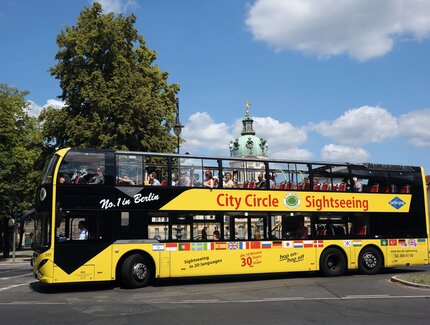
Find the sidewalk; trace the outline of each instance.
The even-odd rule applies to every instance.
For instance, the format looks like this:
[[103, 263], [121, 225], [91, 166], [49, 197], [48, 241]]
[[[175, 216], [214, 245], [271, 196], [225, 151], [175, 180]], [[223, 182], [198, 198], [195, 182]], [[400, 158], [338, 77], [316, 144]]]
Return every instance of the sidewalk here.
[[0, 252], [0, 265], [5, 264], [12, 264], [13, 262], [18, 263], [26, 263], [30, 265], [30, 261], [33, 254], [33, 251], [29, 248], [23, 248], [20, 250], [16, 250], [15, 253], [15, 262], [13, 259], [13, 251], [10, 251], [9, 257], [8, 258], [4, 258], [3, 256], [3, 252]]

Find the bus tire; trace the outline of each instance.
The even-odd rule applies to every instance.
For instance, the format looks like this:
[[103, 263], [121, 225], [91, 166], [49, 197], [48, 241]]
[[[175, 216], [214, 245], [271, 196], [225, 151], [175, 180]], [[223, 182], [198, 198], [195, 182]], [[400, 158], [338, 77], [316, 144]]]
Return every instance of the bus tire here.
[[376, 248], [372, 247], [366, 247], [360, 251], [358, 262], [358, 266], [360, 273], [368, 275], [372, 275], [381, 272], [383, 265], [383, 258], [381, 253]]
[[320, 269], [324, 275], [329, 277], [340, 276], [343, 274], [346, 268], [346, 259], [343, 253], [339, 249], [335, 248], [328, 248], [321, 254], [320, 259]]
[[124, 287], [132, 289], [135, 288], [141, 288], [147, 286], [151, 280], [152, 274], [151, 264], [147, 260], [146, 258], [139, 254], [134, 254], [127, 257], [124, 261], [121, 267], [121, 282]]

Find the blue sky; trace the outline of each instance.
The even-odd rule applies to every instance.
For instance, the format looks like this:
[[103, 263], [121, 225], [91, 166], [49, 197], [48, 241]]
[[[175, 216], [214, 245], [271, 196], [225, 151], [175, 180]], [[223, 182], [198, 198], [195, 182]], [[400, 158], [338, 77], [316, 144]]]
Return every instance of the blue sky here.
[[[430, 175], [430, 1], [406, 0], [224, 0], [211, 1], [193, 0], [144, 0], [138, 1], [102, 0], [104, 11], [127, 14], [134, 13], [137, 18], [136, 27], [152, 49], [158, 53], [157, 63], [161, 69], [169, 72], [169, 81], [181, 84], [180, 105], [181, 121], [185, 126], [182, 135], [186, 141], [181, 148], [181, 152], [229, 156], [229, 141], [240, 135], [241, 121], [245, 112], [245, 101], [250, 101], [256, 134], [268, 140], [270, 157], [278, 158], [422, 165]], [[81, 10], [93, 2], [88, 0], [75, 1], [59, 0], [29, 1], [2, 0], [0, 7], [0, 82], [31, 92], [26, 98], [32, 102], [31, 114], [36, 115], [45, 105], [62, 106], [57, 97], [60, 93], [59, 82], [49, 74], [48, 69], [55, 65], [56, 37], [64, 27], [74, 25]]]

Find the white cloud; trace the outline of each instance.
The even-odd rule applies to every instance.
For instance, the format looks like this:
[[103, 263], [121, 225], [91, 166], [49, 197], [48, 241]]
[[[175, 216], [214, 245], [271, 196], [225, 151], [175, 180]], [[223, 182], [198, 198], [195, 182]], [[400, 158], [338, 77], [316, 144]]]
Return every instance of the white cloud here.
[[396, 118], [389, 113], [386, 109], [378, 107], [365, 106], [349, 110], [335, 120], [331, 122], [324, 121], [309, 127], [319, 133], [334, 140], [340, 144], [357, 146], [372, 143], [380, 142], [398, 135], [398, 126]]
[[425, 110], [416, 111], [400, 116], [399, 121], [399, 125], [400, 133], [408, 137], [410, 142], [415, 146], [419, 147], [423, 147], [430, 146], [430, 109], [423, 109]]
[[130, 11], [134, 11], [138, 6], [136, 0], [90, 0], [90, 4], [97, 2], [101, 4], [103, 9], [104, 14], [105, 13], [109, 13], [111, 12], [117, 14], [121, 13], [124, 14]]
[[[299, 160], [310, 160], [313, 156], [312, 152], [308, 151], [310, 150], [303, 149], [296, 147], [292, 147], [294, 148], [280, 148], [277, 150], [270, 150], [269, 153], [270, 158], [280, 159]], [[270, 141], [269, 144], [270, 145]]]
[[307, 141], [307, 133], [302, 129], [295, 127], [288, 122], [281, 122], [270, 117], [254, 117], [254, 129], [259, 137], [265, 138], [268, 142], [268, 153], [270, 157], [274, 158], [297, 159], [308, 159], [312, 156], [309, 151], [303, 149], [299, 149], [299, 146]]
[[50, 106], [54, 108], [60, 108], [64, 107], [65, 103], [61, 101], [54, 99], [49, 99], [45, 104], [41, 106], [34, 102], [30, 100], [28, 102], [28, 114], [33, 117], [38, 117], [41, 112], [44, 108]]
[[429, 36], [430, 28], [430, 1], [402, 0], [297, 0], [258, 0], [249, 9], [245, 23], [256, 39], [266, 42], [278, 50], [290, 49], [321, 57], [327, 57], [335, 55], [346, 54], [358, 60], [363, 61], [387, 54], [392, 48], [395, 41], [409, 37], [418, 40]]
[[208, 113], [204, 112], [197, 112], [190, 116], [187, 123], [184, 128], [181, 135], [186, 141], [181, 147], [183, 152], [189, 152], [192, 154], [197, 154], [202, 153], [202, 150], [212, 154], [217, 154], [227, 156], [229, 151], [229, 142], [232, 136], [229, 132], [229, 126], [224, 123], [215, 123]]
[[367, 151], [362, 148], [343, 146], [332, 144], [324, 146], [321, 150], [321, 156], [322, 160], [336, 162], [346, 162], [344, 161], [360, 163], [358, 162], [364, 162], [369, 161], [370, 155]]

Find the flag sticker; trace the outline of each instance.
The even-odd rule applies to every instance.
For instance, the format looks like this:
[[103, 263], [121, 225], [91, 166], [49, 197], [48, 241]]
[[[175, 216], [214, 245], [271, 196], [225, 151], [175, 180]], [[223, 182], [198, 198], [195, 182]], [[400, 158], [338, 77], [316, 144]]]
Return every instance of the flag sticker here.
[[264, 241], [260, 244], [262, 244], [262, 248], [265, 249], [270, 249], [272, 246], [271, 242], [265, 241]]
[[192, 243], [191, 247], [192, 251], [199, 251], [203, 250], [203, 244], [201, 243]]
[[205, 242], [207, 243], [203, 243], [203, 246], [204, 250], [214, 250], [214, 243], [210, 242]]
[[166, 243], [166, 251], [177, 251], [177, 244], [175, 243]]
[[286, 248], [292, 248], [293, 246], [293, 242], [291, 241], [283, 241], [283, 247]]
[[344, 247], [351, 247], [352, 245], [352, 241], [350, 240], [344, 240]]
[[418, 239], [418, 245], [421, 246], [425, 246], [426, 242], [426, 240], [424, 239]]
[[215, 243], [215, 250], [225, 250], [227, 249], [227, 245], [226, 242], [218, 242], [220, 243]]
[[403, 247], [407, 247], [407, 243], [406, 240], [402, 239], [400, 239], [399, 242], [399, 246]]
[[303, 242], [303, 246], [306, 248], [312, 248], [313, 246], [313, 241], [311, 240], [304, 240]]
[[243, 250], [244, 249], [249, 249], [250, 247], [249, 242], [240, 242], [239, 245], [239, 249]]
[[414, 239], [409, 239], [408, 242], [408, 246], [413, 247], [417, 247], [418, 245], [417, 246], [417, 241]]
[[283, 246], [283, 242], [281, 241], [273, 241], [272, 244], [272, 248], [282, 248]]
[[293, 245], [295, 249], [296, 248], [303, 248], [303, 242], [301, 241], [294, 241]]
[[361, 247], [362, 246], [362, 242], [360, 241], [354, 240], [353, 243], [353, 247]]
[[228, 242], [228, 250], [238, 250], [239, 248], [239, 243], [237, 242]]
[[179, 243], [179, 251], [189, 251], [190, 249], [190, 245], [191, 247], [190, 243]]
[[388, 246], [388, 241], [386, 239], [382, 239], [384, 240], [381, 240], [381, 246]]
[[251, 249], [260, 249], [261, 247], [260, 242], [251, 242], [250, 245], [251, 245]]
[[390, 239], [389, 242], [389, 246], [397, 246], [397, 240], [395, 239]]
[[159, 251], [164, 251], [164, 244], [153, 244], [152, 247], [152, 251], [156, 252]]
[[318, 247], [319, 248], [324, 247], [323, 241], [321, 240], [315, 240], [314, 243], [314, 247]]

